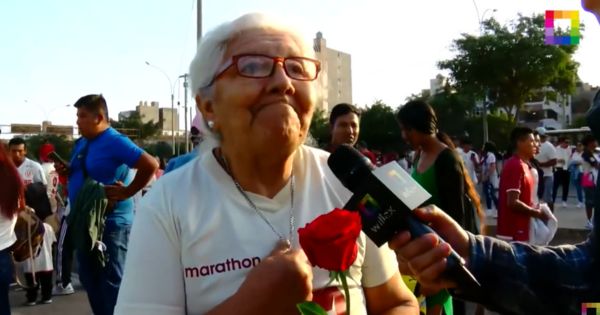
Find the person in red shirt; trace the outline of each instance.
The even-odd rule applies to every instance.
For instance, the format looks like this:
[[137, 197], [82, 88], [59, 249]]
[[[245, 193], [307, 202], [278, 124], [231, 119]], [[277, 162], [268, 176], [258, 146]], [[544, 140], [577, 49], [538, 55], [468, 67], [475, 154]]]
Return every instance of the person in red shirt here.
[[529, 161], [534, 157], [536, 144], [533, 130], [525, 127], [517, 127], [511, 133], [510, 141], [514, 149], [514, 155], [506, 161], [501, 174], [499, 189], [499, 204], [497, 228], [497, 237], [505, 240], [514, 241], [529, 241], [529, 234], [530, 222], [532, 217], [541, 218], [544, 222], [548, 219], [545, 213], [533, 205], [533, 191], [534, 181], [530, 169]]

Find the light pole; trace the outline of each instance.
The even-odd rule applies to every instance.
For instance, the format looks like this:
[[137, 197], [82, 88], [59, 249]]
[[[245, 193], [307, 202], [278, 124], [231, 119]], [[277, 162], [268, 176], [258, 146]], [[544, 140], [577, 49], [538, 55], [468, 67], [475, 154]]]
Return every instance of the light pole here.
[[172, 122], [171, 120], [172, 142], [172, 154], [175, 155], [175, 139], [174, 126], [175, 122], [174, 101], [174, 86], [170, 78], [166, 72], [160, 68], [152, 64], [145, 60], [145, 64], [157, 70], [164, 75], [167, 80], [168, 80], [171, 94], [170, 93], [171, 99], [171, 110], [172, 110], [171, 114]]
[[[483, 139], [484, 143], [489, 141], [488, 121], [487, 114], [489, 99], [488, 97], [489, 91], [486, 87], [485, 92], [485, 96], [483, 102], [482, 121], [483, 119]], [[491, 10], [493, 14], [498, 9], [488, 9], [484, 10], [483, 14], [480, 15], [476, 0], [473, 0], [473, 2], [476, 12], [479, 24], [479, 37], [483, 36], [483, 23], [486, 13]]]
[[[183, 87], [184, 85], [184, 109], [185, 115], [184, 113], [185, 134], [185, 143], [186, 153], [190, 152], [189, 144], [188, 123], [187, 117], [188, 115], [188, 79], [189, 75], [187, 73], [180, 76], [179, 75], [179, 79], [183, 78], [184, 80]], [[190, 108], [190, 116], [192, 116], [192, 112]], [[190, 125], [191, 127], [191, 123], [190, 121]]]
[[69, 107], [71, 106], [70, 104], [62, 105], [53, 107], [48, 111], [42, 106], [36, 103], [31, 103], [26, 99], [25, 98], [24, 103], [29, 104], [33, 104], [41, 110], [44, 114], [45, 121], [49, 121], [50, 115], [55, 111], [58, 109]]

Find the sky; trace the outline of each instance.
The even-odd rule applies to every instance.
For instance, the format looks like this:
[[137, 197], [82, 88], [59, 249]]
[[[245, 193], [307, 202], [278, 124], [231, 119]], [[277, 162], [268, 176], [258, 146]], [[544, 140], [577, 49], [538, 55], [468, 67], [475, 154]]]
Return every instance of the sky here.
[[[170, 107], [171, 86], [174, 87], [175, 103], [179, 102], [183, 113], [184, 90], [178, 77], [186, 72], [196, 49], [196, 0], [1, 0], [0, 8], [0, 126], [15, 123], [39, 123], [43, 120], [50, 120], [55, 124], [75, 124], [75, 109], [69, 106], [81, 96], [92, 93], [102, 93], [107, 99], [111, 118], [117, 118], [118, 112], [133, 109], [141, 101], [159, 101], [161, 107]], [[452, 57], [451, 42], [463, 33], [478, 34], [479, 22], [474, 3], [486, 18], [492, 16], [502, 22], [516, 18], [518, 13], [529, 15], [547, 10], [581, 10], [579, 0], [290, 0], [204, 0], [202, 6], [202, 25], [204, 33], [222, 23], [251, 12], [264, 12], [296, 26], [309, 40], [320, 30], [326, 39], [328, 47], [350, 53], [352, 61], [353, 102], [361, 107], [379, 100], [395, 107], [403, 104], [408, 96], [429, 87], [429, 80], [442, 72], [436, 67], [437, 62]], [[600, 86], [600, 27], [593, 15], [581, 11], [581, 20], [585, 25], [584, 37], [575, 58], [581, 64], [579, 74], [582, 81]]]

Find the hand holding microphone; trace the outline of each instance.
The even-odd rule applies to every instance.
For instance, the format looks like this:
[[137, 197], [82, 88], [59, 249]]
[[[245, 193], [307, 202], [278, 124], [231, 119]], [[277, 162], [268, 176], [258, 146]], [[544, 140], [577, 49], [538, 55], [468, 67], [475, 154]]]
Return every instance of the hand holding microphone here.
[[[427, 222], [440, 217], [415, 214], [413, 210], [418, 208], [431, 197], [428, 193], [405, 172], [397, 163], [393, 162], [376, 169], [357, 151], [353, 147], [342, 145], [328, 158], [328, 165], [344, 186], [354, 193], [344, 208], [350, 210], [358, 211], [362, 219], [364, 232], [376, 245], [380, 246], [389, 241], [401, 232], [408, 231], [410, 236], [403, 237], [413, 239], [419, 246], [409, 247], [407, 251], [400, 251], [400, 257], [412, 263], [413, 268], [420, 272], [425, 271], [437, 257], [437, 270], [442, 270], [445, 281], [464, 287], [481, 286], [466, 267], [464, 259], [453, 249], [455, 244], [462, 255], [468, 253], [468, 238], [465, 251], [464, 241], [467, 233], [455, 222], [445, 214], [430, 227]], [[431, 227], [446, 233], [453, 246], [448, 246]], [[402, 238], [404, 234], [399, 234], [400, 240], [393, 244], [403, 248], [407, 241]], [[421, 257], [424, 251], [428, 251], [438, 249], [429, 256]], [[421, 259], [413, 261], [416, 257]]]

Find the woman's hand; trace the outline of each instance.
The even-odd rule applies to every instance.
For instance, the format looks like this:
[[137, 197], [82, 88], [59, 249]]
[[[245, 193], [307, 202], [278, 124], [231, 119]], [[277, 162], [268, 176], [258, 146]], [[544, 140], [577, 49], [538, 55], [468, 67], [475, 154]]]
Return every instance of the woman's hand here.
[[280, 242], [273, 251], [256, 266], [248, 275], [246, 279], [237, 292], [237, 298], [243, 305], [238, 306], [245, 309], [249, 306], [249, 313], [264, 314], [297, 314], [296, 304], [312, 300], [312, 268], [306, 256], [302, 250], [292, 250], [286, 245]]

